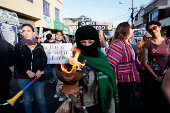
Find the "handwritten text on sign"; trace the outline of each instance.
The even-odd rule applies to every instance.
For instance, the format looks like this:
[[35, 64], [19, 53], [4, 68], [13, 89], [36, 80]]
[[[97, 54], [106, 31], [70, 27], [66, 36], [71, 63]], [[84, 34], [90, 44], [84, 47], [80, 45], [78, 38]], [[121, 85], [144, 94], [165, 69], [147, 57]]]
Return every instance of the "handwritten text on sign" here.
[[47, 64], [60, 64], [60, 62], [63, 64], [65, 64], [69, 57], [73, 56], [72, 51], [71, 52], [72, 45], [71, 43], [55, 44], [51, 44], [47, 43], [49, 44], [42, 44], [46, 53], [47, 57]]

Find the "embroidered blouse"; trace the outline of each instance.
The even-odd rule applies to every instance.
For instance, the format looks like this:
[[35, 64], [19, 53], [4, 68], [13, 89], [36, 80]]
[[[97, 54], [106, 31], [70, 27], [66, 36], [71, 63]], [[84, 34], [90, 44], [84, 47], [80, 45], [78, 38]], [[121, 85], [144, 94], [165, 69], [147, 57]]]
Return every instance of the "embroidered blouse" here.
[[112, 43], [107, 50], [106, 53], [107, 58], [109, 62], [114, 68], [116, 78], [118, 81], [119, 82], [129, 82], [140, 81], [140, 78], [137, 71], [135, 63], [135, 60], [132, 55], [133, 54], [130, 47], [129, 46], [125, 41], [117, 41], [119, 42]]

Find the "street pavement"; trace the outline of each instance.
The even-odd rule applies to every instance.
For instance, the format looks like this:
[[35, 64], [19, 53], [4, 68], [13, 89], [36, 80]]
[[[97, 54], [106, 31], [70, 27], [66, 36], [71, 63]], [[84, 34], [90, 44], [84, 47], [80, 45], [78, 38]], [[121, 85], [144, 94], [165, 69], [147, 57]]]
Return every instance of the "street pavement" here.
[[[56, 82], [55, 82], [51, 84], [47, 83], [45, 83], [45, 97], [47, 105], [47, 113], [55, 113], [59, 107], [62, 103], [63, 102], [60, 102], [58, 98], [54, 98], [55, 91], [56, 87]], [[130, 113], [144, 113], [143, 105], [142, 101], [141, 92], [140, 90], [140, 97], [135, 97], [132, 95], [131, 100], [132, 112]], [[13, 73], [11, 80], [10, 85], [11, 83], [11, 87], [10, 92], [11, 98], [15, 96], [20, 90], [20, 89], [17, 83], [17, 79], [14, 78], [14, 74]], [[22, 100], [23, 96], [22, 96], [17, 99], [15, 103], [13, 108], [13, 112], [11, 113], [25, 113], [24, 105], [23, 104], [19, 104], [19, 101]], [[32, 109], [33, 113], [41, 113], [40, 109], [39, 108], [38, 103], [35, 98], [35, 95], [34, 97], [34, 101], [32, 103]], [[134, 93], [134, 89], [133, 88], [132, 94]], [[12, 67], [11, 69], [13, 70]]]

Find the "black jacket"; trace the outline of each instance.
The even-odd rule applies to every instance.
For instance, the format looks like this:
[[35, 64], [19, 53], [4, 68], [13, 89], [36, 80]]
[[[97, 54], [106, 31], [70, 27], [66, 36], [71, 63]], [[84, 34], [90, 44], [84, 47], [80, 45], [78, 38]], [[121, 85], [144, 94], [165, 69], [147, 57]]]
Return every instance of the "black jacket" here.
[[11, 74], [12, 74], [11, 70], [8, 68], [13, 65], [12, 60], [12, 52], [13, 46], [7, 42], [3, 40], [0, 38], [0, 86], [2, 86], [2, 85], [6, 87], [9, 87], [10, 85]]
[[43, 42], [45, 43], [49, 43], [47, 39]]
[[44, 43], [55, 43], [55, 41], [50, 42], [47, 40], [45, 40]]
[[23, 75], [28, 76], [26, 73], [27, 70], [29, 70], [35, 73], [37, 72], [37, 70], [43, 71], [47, 63], [47, 57], [44, 50], [43, 46], [39, 43], [37, 43], [37, 46], [31, 51], [29, 47], [27, 45], [20, 41], [20, 42], [15, 45], [14, 52], [14, 64], [16, 67], [19, 73], [19, 74]]

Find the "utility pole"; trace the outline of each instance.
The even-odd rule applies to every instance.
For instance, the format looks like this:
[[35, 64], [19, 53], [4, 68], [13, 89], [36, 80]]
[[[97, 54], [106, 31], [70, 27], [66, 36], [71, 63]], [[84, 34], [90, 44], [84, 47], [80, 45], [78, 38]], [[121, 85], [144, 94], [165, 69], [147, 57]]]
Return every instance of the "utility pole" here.
[[132, 9], [131, 17], [132, 19], [132, 27], [134, 27], [133, 20], [134, 22], [133, 12], [134, 14], [134, 9], [137, 9], [137, 7], [133, 7], [133, 0], [132, 1], [132, 8], [128, 8], [131, 9]]
[[134, 17], [133, 16], [134, 9], [133, 8], [133, 0], [132, 1], [132, 12], [131, 16], [132, 20], [132, 27], [134, 27], [133, 22]]
[[[130, 7], [128, 11], [132, 9], [131, 17], [132, 21], [132, 27], [134, 27], [133, 21], [134, 19], [133, 15], [134, 11], [134, 9], [137, 9], [137, 7], [133, 7], [133, 0], [132, 1], [132, 7]], [[119, 2], [119, 4], [123, 4], [123, 2]]]

